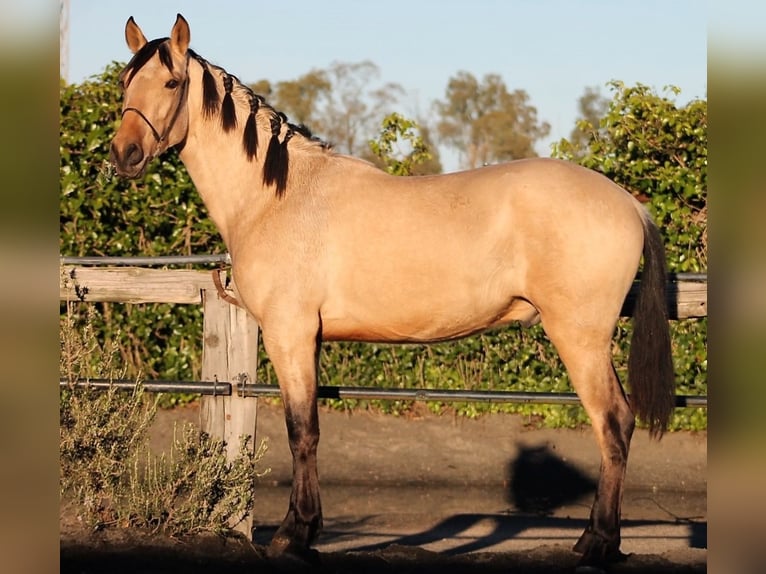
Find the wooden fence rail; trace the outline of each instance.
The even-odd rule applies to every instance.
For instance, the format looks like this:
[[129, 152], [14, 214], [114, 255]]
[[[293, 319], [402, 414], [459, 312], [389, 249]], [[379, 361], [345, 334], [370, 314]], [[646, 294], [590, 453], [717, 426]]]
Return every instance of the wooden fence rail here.
[[[257, 401], [250, 397], [277, 393], [276, 389], [268, 389], [248, 384], [256, 381], [258, 342], [258, 323], [242, 308], [228, 303], [217, 289], [212, 275], [216, 273], [224, 287], [228, 284], [225, 270], [205, 271], [182, 269], [153, 269], [138, 267], [96, 267], [60, 265], [60, 301], [195, 304], [204, 306], [202, 380], [219, 383], [229, 391], [224, 394], [203, 394], [201, 400], [200, 427], [212, 436], [226, 440], [229, 460], [237, 455], [240, 435], [253, 436], [251, 448], [255, 448]], [[692, 280], [679, 279], [668, 284], [668, 307], [670, 317], [680, 319], [707, 316], [707, 281], [696, 277]], [[574, 402], [576, 396], [562, 396], [555, 401], [550, 397], [521, 397], [521, 402]], [[252, 514], [234, 527], [250, 539], [252, 531]], [[623, 306], [623, 315], [629, 316], [633, 306], [636, 284]], [[680, 397], [679, 405], [702, 405], [706, 398]], [[415, 389], [410, 391], [411, 399], [426, 399], [435, 392]], [[374, 395], [386, 390], [369, 388], [360, 390]], [[489, 397], [477, 396], [460, 400], [493, 400]], [[330, 396], [341, 396], [342, 389], [331, 389]], [[234, 296], [233, 290], [229, 284], [225, 294]], [[235, 387], [246, 392], [234, 392]], [[503, 398], [499, 393], [495, 399]]]
[[[60, 301], [199, 304], [203, 305], [203, 351], [201, 376], [204, 381], [229, 382], [255, 381], [258, 349], [258, 327], [256, 322], [243, 308], [227, 303], [216, 290], [212, 273], [218, 273], [223, 286], [227, 284], [224, 270], [209, 271], [148, 269], [135, 267], [101, 268], [62, 266], [60, 274]], [[255, 449], [257, 413], [257, 401], [238, 393], [202, 395], [200, 409], [200, 427], [211, 436], [225, 440], [227, 460], [232, 460], [238, 455], [240, 436], [254, 437], [248, 448]], [[240, 522], [231, 526], [251, 540], [253, 517], [250, 513]]]
[[[60, 300], [94, 302], [153, 303], [202, 304], [203, 291], [216, 292], [212, 272], [206, 271], [179, 269], [152, 269], [137, 267], [89, 267], [62, 265], [61, 269], [60, 288]], [[707, 280], [684, 280], [682, 274], [678, 280], [670, 282], [667, 291], [670, 318], [681, 319], [707, 316]], [[637, 288], [636, 283], [628, 295], [623, 310], [623, 316], [630, 316]], [[224, 284], [226, 279], [223, 270], [216, 270]], [[227, 289], [228, 294], [234, 293]]]

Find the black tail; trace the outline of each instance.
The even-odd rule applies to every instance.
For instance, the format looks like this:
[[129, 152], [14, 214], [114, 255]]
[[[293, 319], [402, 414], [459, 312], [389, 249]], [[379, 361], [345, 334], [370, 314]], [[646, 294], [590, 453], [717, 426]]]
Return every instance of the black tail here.
[[648, 217], [644, 217], [644, 266], [634, 313], [634, 329], [632, 337], [628, 365], [628, 381], [630, 385], [630, 403], [635, 414], [649, 425], [650, 436], [660, 438], [666, 429], [675, 405], [675, 382], [670, 340], [666, 294], [666, 263], [663, 243], [658, 229]]

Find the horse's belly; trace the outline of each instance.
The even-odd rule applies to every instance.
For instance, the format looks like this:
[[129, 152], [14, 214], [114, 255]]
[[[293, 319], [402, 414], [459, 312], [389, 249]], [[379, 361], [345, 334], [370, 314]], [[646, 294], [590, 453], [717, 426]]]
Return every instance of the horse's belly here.
[[526, 325], [535, 324], [539, 319], [539, 313], [531, 304], [522, 299], [512, 299], [502, 305], [494, 305], [483, 308], [446, 308], [435, 305], [429, 309], [416, 305], [408, 306], [395, 309], [389, 308], [387, 313], [383, 313], [376, 309], [358, 309], [341, 314], [322, 313], [322, 339], [329, 340], [400, 343], [426, 343], [456, 339], [516, 321]]

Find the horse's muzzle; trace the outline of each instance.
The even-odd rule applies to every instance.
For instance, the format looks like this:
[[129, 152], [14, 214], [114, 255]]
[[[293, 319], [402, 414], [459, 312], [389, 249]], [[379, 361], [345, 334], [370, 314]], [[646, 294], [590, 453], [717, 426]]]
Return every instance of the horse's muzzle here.
[[114, 166], [116, 171], [120, 176], [130, 178], [136, 178], [143, 174], [150, 158], [146, 156], [140, 146], [132, 141], [123, 146], [118, 145], [117, 141], [113, 141], [110, 148], [110, 161]]

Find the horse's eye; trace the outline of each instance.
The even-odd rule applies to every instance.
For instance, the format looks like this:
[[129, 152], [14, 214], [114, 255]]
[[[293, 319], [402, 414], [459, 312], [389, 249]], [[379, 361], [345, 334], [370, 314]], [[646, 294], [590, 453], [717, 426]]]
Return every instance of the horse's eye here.
[[166, 81], [165, 87], [169, 89], [174, 89], [178, 87], [179, 83], [176, 79], [172, 79], [167, 82]]

